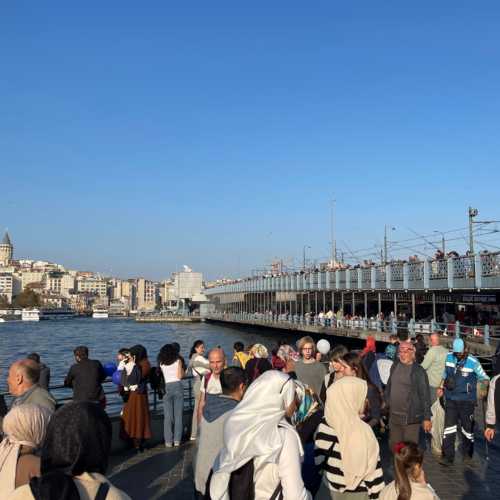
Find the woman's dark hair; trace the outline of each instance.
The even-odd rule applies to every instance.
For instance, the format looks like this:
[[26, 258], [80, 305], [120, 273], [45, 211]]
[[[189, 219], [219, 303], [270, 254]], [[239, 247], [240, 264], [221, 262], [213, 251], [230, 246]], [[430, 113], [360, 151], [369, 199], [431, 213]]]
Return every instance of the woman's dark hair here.
[[410, 500], [412, 493], [410, 479], [411, 478], [415, 480], [412, 476], [415, 466], [422, 466], [424, 456], [422, 452], [415, 443], [409, 442], [396, 443], [394, 449], [395, 478], [396, 490], [398, 494], [397, 500]]
[[138, 344], [130, 348], [130, 351], [133, 356], [135, 356], [135, 359], [136, 363], [140, 362], [148, 357], [146, 348], [142, 345]]
[[120, 350], [119, 348], [118, 354], [125, 356], [131, 355], [130, 354], [130, 349], [128, 348], [121, 348]]
[[333, 361], [338, 362], [349, 352], [347, 348], [343, 345], [340, 344], [336, 346], [328, 353], [328, 361], [331, 362]]
[[244, 350], [244, 344], [242, 342], [238, 341], [234, 343], [233, 348], [236, 352], [240, 352]]
[[165, 344], [161, 349], [157, 357], [158, 365], [170, 365], [179, 359], [178, 353], [175, 347], [171, 344]]
[[200, 346], [204, 344], [205, 343], [201, 340], [197, 340], [194, 342], [189, 354], [189, 358], [190, 358], [196, 353], [196, 349]]
[[72, 477], [81, 475], [86, 472], [105, 474], [107, 469], [109, 455], [111, 447], [112, 429], [111, 422], [107, 414], [98, 404], [89, 402], [73, 402], [64, 405], [53, 415], [49, 423], [46, 436], [41, 455], [41, 477], [31, 479], [30, 486], [33, 495], [36, 500], [79, 500], [80, 496]]
[[361, 357], [358, 353], [351, 351], [343, 356], [341, 360], [344, 364], [348, 365], [350, 368], [356, 372], [356, 377], [366, 381], [369, 387], [376, 389], [376, 393], [381, 400], [380, 392], [376, 385], [372, 382]]

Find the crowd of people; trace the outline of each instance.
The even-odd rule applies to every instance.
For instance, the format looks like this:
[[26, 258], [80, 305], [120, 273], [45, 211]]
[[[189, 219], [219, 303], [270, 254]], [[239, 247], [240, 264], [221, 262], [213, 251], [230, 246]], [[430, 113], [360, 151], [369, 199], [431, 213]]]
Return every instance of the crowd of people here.
[[[423, 468], [423, 433], [432, 434], [432, 452], [438, 455], [443, 468], [454, 462], [456, 433], [461, 435], [463, 460], [468, 463], [474, 454], [474, 407], [487, 396], [484, 438], [494, 440], [500, 405], [500, 374], [491, 380], [461, 338], [455, 338], [451, 352], [442, 345], [439, 333], [431, 334], [429, 348], [423, 337], [403, 341], [393, 334], [383, 352], [378, 352], [374, 337], [368, 337], [364, 349], [356, 352], [338, 344], [332, 348], [325, 339], [317, 344], [310, 336], [303, 337], [293, 346], [280, 341], [272, 350], [261, 344], [245, 345], [237, 341], [229, 357], [219, 345], [207, 351], [203, 340], [194, 341], [187, 364], [175, 342], [162, 346], [153, 368], [143, 345], [119, 349], [116, 381], [123, 403], [120, 421], [120, 437], [140, 454], [152, 436], [148, 397], [148, 384], [161, 396], [164, 413], [164, 443], [167, 448], [180, 446], [184, 438], [195, 442], [194, 485], [196, 498], [218, 500], [251, 498], [276, 500], [343, 499], [419, 500], [439, 498], [427, 481]], [[127, 494], [114, 487], [105, 477], [111, 442], [111, 422], [104, 409], [107, 403], [102, 385], [107, 373], [99, 361], [90, 359], [88, 347], [79, 346], [74, 349], [75, 362], [67, 374], [64, 385], [73, 390], [73, 402], [58, 406], [48, 387], [50, 370], [35, 353], [10, 365], [7, 383], [13, 399], [10, 409], [5, 408], [0, 447], [0, 498], [22, 499], [128, 499]], [[183, 378], [191, 378], [195, 402], [189, 434], [185, 435]], [[393, 456], [391, 471], [383, 471], [380, 458], [384, 434], [388, 436], [389, 449]], [[385, 485], [387, 475], [395, 479]]]

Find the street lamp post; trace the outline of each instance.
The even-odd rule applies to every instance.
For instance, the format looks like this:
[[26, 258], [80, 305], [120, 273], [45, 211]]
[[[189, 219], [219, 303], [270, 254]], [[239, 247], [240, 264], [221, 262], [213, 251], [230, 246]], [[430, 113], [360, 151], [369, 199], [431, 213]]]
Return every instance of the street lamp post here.
[[443, 254], [445, 254], [445, 236], [443, 232], [436, 230], [435, 230], [432, 232], [439, 234], [441, 234], [441, 238], [442, 250]]
[[303, 248], [303, 269], [305, 272], [306, 264], [306, 249], [310, 249], [311, 247], [308, 245], [304, 245]]

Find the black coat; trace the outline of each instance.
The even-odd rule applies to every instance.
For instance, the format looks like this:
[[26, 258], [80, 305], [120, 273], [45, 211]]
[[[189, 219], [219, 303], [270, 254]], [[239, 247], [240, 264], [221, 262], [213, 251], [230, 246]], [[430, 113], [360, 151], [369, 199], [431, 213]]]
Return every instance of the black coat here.
[[[409, 403], [408, 407], [407, 424], [421, 423], [425, 420], [431, 420], [431, 405], [430, 388], [427, 373], [418, 363], [414, 362], [412, 368], [410, 376], [411, 380], [411, 386], [412, 390], [408, 392]], [[390, 412], [390, 397], [392, 384], [398, 382], [393, 380], [393, 374], [398, 364], [394, 363], [391, 368], [390, 372], [390, 376], [384, 392], [385, 400]]]

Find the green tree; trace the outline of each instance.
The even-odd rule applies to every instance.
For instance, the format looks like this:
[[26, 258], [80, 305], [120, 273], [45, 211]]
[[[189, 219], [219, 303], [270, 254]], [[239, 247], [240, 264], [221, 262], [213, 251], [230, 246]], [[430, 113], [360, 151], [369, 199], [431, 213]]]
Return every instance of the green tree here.
[[7, 297], [4, 295], [0, 294], [0, 309], [6, 309], [11, 307], [10, 303], [8, 301]]
[[32, 290], [26, 289], [18, 295], [13, 299], [13, 306], [21, 308], [39, 307], [41, 303], [39, 295]]

